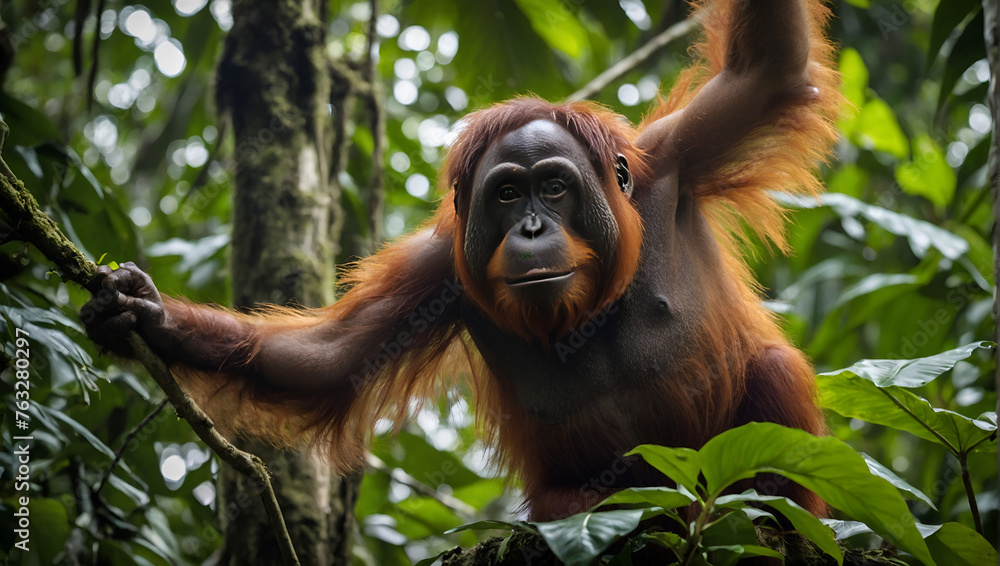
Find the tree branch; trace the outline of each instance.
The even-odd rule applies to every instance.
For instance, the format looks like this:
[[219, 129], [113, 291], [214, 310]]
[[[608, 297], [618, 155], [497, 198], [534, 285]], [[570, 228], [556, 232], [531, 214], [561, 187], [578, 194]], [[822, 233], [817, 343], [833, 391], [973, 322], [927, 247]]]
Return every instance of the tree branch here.
[[165, 407], [168, 403], [168, 399], [164, 398], [156, 406], [141, 422], [128, 433], [122, 445], [116, 453], [114, 459], [95, 490], [95, 493], [99, 493], [108, 482], [118, 464], [123, 458], [125, 451], [134, 439]]
[[700, 23], [700, 17], [692, 16], [675, 24], [652, 38], [644, 45], [597, 76], [580, 89], [567, 97], [566, 100], [571, 102], [592, 99], [609, 85], [613, 83], [635, 69], [647, 63], [669, 44], [693, 31]]
[[363, 76], [369, 87], [365, 100], [373, 142], [372, 153], [372, 163], [368, 202], [371, 252], [376, 251], [384, 236], [384, 211], [386, 198], [384, 183], [385, 114], [381, 99], [381, 93], [375, 80], [375, 63], [374, 50], [377, 44], [376, 24], [377, 16], [377, 0], [369, 0], [371, 13], [367, 31], [367, 45], [363, 69]]
[[99, 67], [99, 51], [101, 43], [101, 17], [105, 10], [106, 0], [100, 0], [98, 4], [96, 12], [97, 22], [93, 39], [91, 57], [92, 60], [87, 79], [85, 96], [87, 103], [86, 107], [88, 112], [92, 109], [94, 94], [94, 88]]
[[[248, 477], [259, 490], [283, 555], [285, 564], [298, 566], [299, 562], [293, 547], [270, 481], [270, 474], [260, 458], [237, 449], [217, 432], [212, 421], [179, 386], [164, 363], [136, 332], [129, 332], [126, 339], [136, 358], [146, 369], [166, 395], [180, 417], [186, 420], [200, 439], [224, 461]], [[95, 288], [96, 265], [86, 259], [61, 231], [56, 223], [39, 209], [37, 202], [0, 157], [0, 210], [4, 211], [23, 240], [34, 245], [57, 267], [63, 280], [74, 282], [93, 292]]]
[[435, 500], [455, 513], [470, 521], [476, 518], [478, 514], [475, 508], [454, 496], [440, 493], [435, 489], [402, 470], [397, 468], [392, 468], [383, 461], [374, 455], [369, 453], [367, 457], [367, 465], [372, 468], [388, 475], [392, 480], [410, 488], [421, 495]]

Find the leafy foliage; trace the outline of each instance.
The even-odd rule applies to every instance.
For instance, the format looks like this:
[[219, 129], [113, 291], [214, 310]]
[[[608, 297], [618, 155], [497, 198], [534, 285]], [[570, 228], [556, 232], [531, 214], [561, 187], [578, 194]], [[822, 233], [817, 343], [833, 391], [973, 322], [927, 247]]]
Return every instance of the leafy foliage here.
[[[379, 429], [373, 452], [386, 466], [369, 468], [356, 509], [361, 523], [355, 559], [366, 564], [405, 564], [459, 545], [467, 547], [503, 528], [538, 531], [566, 563], [586, 563], [611, 548], [620, 564], [633, 549], [655, 544], [717, 564], [774, 552], [759, 545], [758, 527], [782, 516], [832, 557], [840, 554], [831, 542], [868, 549], [881, 537], [928, 564], [996, 563], [997, 486], [995, 361], [983, 341], [994, 337], [991, 199], [986, 170], [992, 121], [986, 97], [989, 75], [979, 1], [889, 2], [836, 2], [833, 35], [842, 44], [840, 68], [852, 110], [839, 123], [843, 136], [835, 161], [822, 171], [830, 192], [816, 200], [784, 201], [793, 210], [792, 258], [775, 257], [762, 246], [746, 249], [770, 305], [815, 363], [833, 437], [818, 439], [768, 425], [753, 425], [722, 435], [700, 451], [643, 447], [641, 452], [679, 487], [626, 490], [586, 515], [543, 526], [511, 522], [515, 495], [488, 465], [489, 453], [475, 438], [471, 408], [460, 392], [420, 412], [417, 421], [396, 436]], [[73, 2], [3, 2], [0, 12], [17, 55], [3, 76], [0, 111], [10, 130], [3, 158], [81, 250], [104, 263], [134, 259], [153, 272], [160, 289], [199, 301], [229, 302], [226, 269], [234, 146], [211, 104], [214, 66], [231, 19], [228, 0], [108, 3], [103, 13], [86, 16], [76, 44]], [[222, 525], [213, 506], [215, 461], [168, 409], [154, 416], [126, 446], [125, 436], [152, 411], [162, 396], [148, 378], [94, 350], [75, 318], [85, 292], [60, 283], [37, 252], [8, 237], [13, 227], [0, 214], [0, 314], [6, 322], [0, 385], [7, 401], [0, 425], [7, 449], [0, 452], [0, 556], [14, 563], [201, 564], [220, 546]], [[433, 206], [435, 176], [450, 129], [470, 109], [529, 91], [554, 99], [566, 96], [684, 15], [677, 2], [509, 0], [489, 2], [380, 2], [378, 67], [387, 100], [387, 234], [398, 235], [417, 225]], [[342, 188], [345, 215], [342, 260], [364, 251], [372, 134], [364, 120], [353, 120]], [[635, 122], [661, 82], [669, 86], [687, 58], [681, 41], [598, 95]], [[837, 508], [837, 519], [819, 525], [785, 500], [754, 493], [726, 493], [732, 480], [762, 470], [781, 474], [814, 488]], [[359, 61], [364, 51], [368, 4], [330, 2], [326, 50], [333, 61]], [[18, 330], [27, 333], [30, 367], [30, 478], [26, 492], [17, 488], [16, 442]], [[17, 554], [14, 514], [22, 494], [31, 495], [32, 553]], [[635, 534], [637, 524], [656, 513], [678, 531]], [[184, 53], [181, 68], [155, 54], [164, 41]], [[978, 504], [987, 539], [976, 533], [965, 478]], [[682, 510], [700, 504], [705, 520], [693, 531]], [[460, 524], [500, 518], [486, 531], [451, 529]], [[74, 46], [81, 48], [82, 75], [74, 73]], [[86, 78], [96, 64], [92, 90]]]

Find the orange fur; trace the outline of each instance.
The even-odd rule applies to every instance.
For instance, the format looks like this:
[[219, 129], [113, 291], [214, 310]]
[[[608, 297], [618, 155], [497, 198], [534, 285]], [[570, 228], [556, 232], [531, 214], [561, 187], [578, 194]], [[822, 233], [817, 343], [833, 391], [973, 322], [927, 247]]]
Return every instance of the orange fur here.
[[[836, 67], [836, 50], [823, 32], [832, 14], [824, 1], [807, 3], [810, 17], [809, 83], [819, 91], [809, 103], [786, 106], [775, 122], [753, 133], [717, 159], [725, 165], [698, 179], [695, 187], [719, 233], [725, 231], [741, 240], [745, 234], [739, 218], [752, 219], [748, 226], [763, 240], [772, 242], [783, 252], [789, 251], [785, 237], [786, 213], [767, 192], [774, 190], [813, 195], [822, 191], [822, 184], [815, 174], [815, 164], [828, 162], [832, 146], [839, 136], [834, 123], [845, 104]], [[669, 92], [643, 121], [640, 130], [656, 120], [683, 109], [709, 80], [721, 72], [725, 62], [734, 2], [695, 0], [691, 3], [695, 11], [703, 11], [703, 38], [689, 49], [695, 62], [681, 73]]]
[[[488, 147], [507, 133], [537, 119], [549, 120], [566, 128], [589, 150], [592, 163], [603, 183], [605, 197], [618, 223], [620, 234], [615, 258], [600, 258], [606, 263], [600, 266], [596, 292], [584, 303], [573, 305], [576, 313], [596, 312], [620, 297], [638, 269], [642, 239], [642, 224], [638, 213], [617, 185], [614, 160], [619, 152], [626, 157], [636, 186], [645, 186], [649, 183], [650, 173], [643, 154], [632, 144], [635, 132], [623, 117], [594, 103], [551, 104], [536, 98], [522, 97], [475, 112], [464, 118], [461, 133], [449, 151], [439, 184], [453, 189], [446, 199], [458, 194], [458, 223], [455, 230], [455, 268], [472, 301], [482, 310], [491, 315], [499, 314], [494, 306], [498, 299], [491, 291], [487, 281], [478, 280], [471, 272], [462, 253], [469, 214], [468, 201], [476, 165]], [[523, 325], [514, 324], [509, 330], [523, 329]], [[504, 316], [503, 320], [515, 321], [518, 317]]]
[[506, 285], [502, 253], [506, 237], [497, 248], [488, 266], [489, 289], [495, 304], [489, 312], [490, 318], [499, 325], [529, 340], [535, 339], [547, 345], [555, 329], [555, 336], [562, 336], [586, 320], [590, 314], [585, 309], [592, 305], [598, 281], [598, 271], [597, 256], [585, 241], [561, 228], [565, 235], [570, 251], [570, 265], [564, 267], [575, 269], [576, 273], [572, 287], [560, 296], [557, 303], [542, 311], [521, 303]]
[[[312, 311], [272, 308], [251, 314], [227, 313], [174, 301], [166, 303], [171, 317], [202, 334], [232, 334], [223, 317], [248, 330], [228, 343], [234, 358], [209, 369], [174, 365], [188, 390], [224, 430], [290, 444], [308, 432], [315, 443], [328, 448], [331, 461], [342, 470], [358, 465], [376, 419], [392, 418], [397, 424], [411, 412], [415, 400], [437, 395], [457, 377], [471, 377], [476, 396], [476, 416], [484, 436], [498, 447], [498, 460], [520, 476], [541, 517], [559, 514], [558, 496], [550, 496], [550, 468], [585, 474], [606, 447], [624, 452], [636, 438], [671, 438], [693, 448], [725, 429], [746, 420], [766, 419], [822, 434], [822, 415], [812, 403], [812, 370], [802, 354], [789, 346], [774, 317], [760, 305], [758, 290], [741, 255], [741, 217], [764, 239], [785, 250], [785, 214], [766, 191], [776, 189], [811, 194], [821, 190], [813, 165], [827, 158], [836, 135], [833, 122], [841, 104], [833, 62], [833, 48], [820, 32], [830, 13], [824, 5], [810, 1], [811, 27], [810, 82], [820, 90], [816, 97], [782, 105], [780, 115], [721, 156], [724, 166], [699, 175], [690, 188], [711, 229], [678, 244], [699, 261], [689, 265], [709, 305], [692, 331], [693, 346], [680, 353], [677, 367], [651, 384], [600, 401], [598, 414], [578, 417], [544, 438], [510, 391], [492, 376], [463, 326], [460, 304], [451, 304], [398, 354], [374, 364], [411, 325], [414, 311], [448, 289], [449, 280], [460, 279], [466, 299], [507, 330], [538, 338], [539, 325], [565, 335], [591, 313], [606, 308], [623, 295], [638, 271], [644, 231], [636, 206], [617, 187], [613, 160], [619, 152], [626, 156], [638, 191], [650, 190], [653, 180], [647, 156], [632, 143], [639, 132], [656, 120], [683, 109], [706, 82], [723, 69], [733, 2], [717, 1], [704, 23], [706, 41], [691, 49], [697, 60], [637, 130], [610, 110], [589, 103], [551, 104], [532, 98], [521, 98], [470, 114], [448, 154], [440, 183], [450, 191], [424, 229], [355, 264], [342, 280], [347, 291], [335, 305]], [[538, 118], [561, 124], [591, 151], [590, 155], [621, 233], [614, 258], [593, 258], [592, 244], [570, 236], [576, 263], [586, 266], [578, 288], [558, 306], [554, 320], [541, 321], [496, 286], [471, 274], [463, 253], [474, 170], [488, 147], [507, 133]], [[257, 374], [253, 361], [262, 340], [290, 331], [329, 327], [330, 347], [346, 351], [350, 368], [330, 368], [350, 376], [337, 383], [292, 389], [276, 388]], [[632, 414], [659, 416], [639, 429], [628, 423]], [[820, 514], [823, 504], [813, 501], [808, 508]], [[594, 447], [597, 435], [606, 439], [606, 446]]]
[[[399, 426], [415, 408], [412, 399], [425, 399], [443, 394], [457, 377], [468, 377], [470, 353], [464, 345], [463, 330], [453, 313], [428, 323], [426, 331], [414, 335], [412, 344], [396, 353], [391, 345], [399, 336], [400, 329], [424, 300], [446, 292], [446, 282], [454, 276], [451, 267], [450, 233], [454, 224], [452, 209], [446, 200], [426, 228], [357, 263], [341, 280], [348, 290], [339, 301], [323, 309], [303, 310], [272, 306], [249, 313], [225, 311], [226, 317], [234, 317], [253, 329], [246, 339], [245, 357], [233, 366], [201, 370], [180, 364], [171, 366], [192, 396], [212, 417], [223, 433], [259, 438], [280, 445], [292, 445], [305, 435], [317, 447], [323, 449], [332, 465], [341, 470], [352, 470], [363, 463], [364, 451], [377, 419], [388, 418]], [[290, 331], [320, 326], [338, 321], [337, 335], [347, 338], [347, 349], [370, 352], [377, 345], [366, 366], [337, 386], [312, 391], [280, 390], [257, 377], [241, 378], [263, 339]], [[173, 300], [166, 305], [172, 317], [179, 318], [181, 326], [211, 331], [211, 320], [224, 310], [197, 307]], [[447, 248], [441, 253], [425, 253], [426, 238], [442, 236]], [[433, 265], [421, 265], [419, 270], [405, 268], [424, 254]]]

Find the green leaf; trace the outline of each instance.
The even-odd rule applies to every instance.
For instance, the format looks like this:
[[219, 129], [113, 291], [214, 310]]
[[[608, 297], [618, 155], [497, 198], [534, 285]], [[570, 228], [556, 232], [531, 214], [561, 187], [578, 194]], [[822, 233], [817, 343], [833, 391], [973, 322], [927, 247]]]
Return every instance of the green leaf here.
[[913, 496], [913, 499], [919, 500], [923, 502], [933, 509], [937, 510], [937, 508], [931, 500], [921, 491], [911, 485], [872, 457], [865, 453], [861, 452], [861, 456], [865, 459], [871, 473], [888, 481], [898, 489]]
[[955, 171], [947, 162], [944, 154], [934, 141], [927, 135], [921, 135], [913, 140], [914, 159], [897, 167], [895, 173], [895, 177], [901, 188], [907, 193], [925, 197], [937, 206], [944, 206], [950, 203], [954, 196], [957, 183], [957, 177]]
[[228, 246], [231, 242], [231, 235], [227, 233], [215, 234], [194, 240], [186, 240], [182, 238], [172, 238], [152, 244], [148, 247], [147, 256], [152, 257], [179, 256], [181, 260], [177, 267], [178, 271], [187, 272], [192, 271], [207, 261], [220, 250]]
[[741, 494], [718, 497], [716, 505], [725, 506], [735, 502], [741, 503], [750, 502], [762, 503], [771, 507], [780, 513], [804, 536], [808, 538], [827, 554], [836, 559], [838, 564], [843, 564], [843, 551], [837, 543], [833, 531], [812, 514], [790, 500], [784, 497], [760, 495], [753, 490], [749, 490]]
[[687, 489], [693, 494], [698, 494], [699, 456], [697, 451], [687, 448], [671, 448], [653, 445], [641, 445], [625, 455], [641, 455], [645, 461], [668, 477]]
[[612, 511], [583, 513], [558, 521], [534, 524], [549, 545], [555, 555], [568, 566], [585, 566], [589, 564], [620, 537], [627, 535], [637, 528], [644, 515], [642, 510], [625, 509]]
[[[968, 253], [959, 262], [968, 272], [983, 291], [991, 294], [994, 284], [994, 276], [992, 268], [992, 247], [976, 226], [969, 224], [960, 224], [953, 227], [954, 233], [968, 242], [970, 248]], [[972, 298], [967, 294], [963, 294], [959, 288], [947, 297], [960, 299], [963, 304]], [[984, 190], [990, 190], [987, 186]]]
[[[483, 5], [472, 5], [462, 0], [440, 0], [435, 2], [414, 2], [404, 3], [402, 12], [396, 16], [408, 21], [441, 22], [443, 17], [452, 19], [453, 29], [461, 37], [476, 38], [464, 43], [451, 64], [455, 71], [452, 82], [468, 94], [471, 107], [481, 106], [520, 93], [530, 91], [543, 97], [556, 98], [564, 96], [570, 87], [564, 72], [565, 66], [559, 59], [549, 42], [560, 42], [556, 36], [560, 30], [545, 30], [546, 36], [542, 37], [536, 27], [547, 20], [530, 21], [526, 11], [534, 7], [521, 8], [515, 0], [501, 0], [490, 7]], [[563, 47], [573, 49], [568, 45], [579, 41], [579, 32], [573, 32]]]
[[983, 40], [984, 18], [980, 11], [975, 18], [966, 26], [952, 48], [948, 56], [940, 82], [940, 89], [936, 112], [940, 113], [962, 75], [972, 64], [984, 57]]
[[869, 80], [869, 72], [859, 52], [852, 48], [846, 48], [841, 51], [839, 65], [841, 75], [843, 92], [848, 101], [855, 107], [859, 109], [864, 106], [867, 96], [867, 91]]
[[29, 505], [31, 524], [30, 528], [31, 534], [30, 545], [31, 551], [38, 552], [43, 564], [52, 564], [56, 556], [62, 552], [69, 534], [69, 520], [65, 506], [56, 499], [42, 498], [32, 498]]
[[673, 549], [679, 549], [685, 542], [683, 538], [678, 534], [667, 532], [655, 532], [651, 533], [643, 533], [641, 536], [642, 539], [648, 540], [666, 548]]
[[714, 547], [734, 545], [754, 545], [759, 544], [757, 532], [752, 520], [746, 512], [749, 508], [745, 507], [741, 501], [733, 501], [729, 505], [724, 499], [721, 504], [717, 499], [716, 507], [725, 507], [735, 509], [712, 523], [703, 531], [701, 545], [708, 547]]
[[863, 360], [845, 369], [819, 374], [823, 376], [839, 376], [847, 372], [870, 381], [879, 387], [894, 386], [913, 388], [925, 385], [952, 368], [960, 361], [967, 359], [975, 351], [981, 349], [993, 349], [994, 343], [981, 341], [968, 344], [933, 356], [909, 360]]
[[909, 296], [926, 283], [913, 275], [905, 274], [872, 274], [846, 289], [834, 304], [834, 308], [824, 319], [815, 333], [809, 346], [810, 351], [822, 352], [842, 341], [844, 335], [867, 323], [891, 304]]
[[991, 140], [991, 136], [984, 136], [976, 145], [971, 148], [962, 163], [957, 173], [957, 182], [959, 186], [963, 186], [975, 172], [987, 164]]
[[435, 488], [445, 483], [455, 489], [478, 483], [482, 478], [467, 468], [460, 458], [455, 453], [439, 450], [434, 447], [422, 436], [403, 431], [394, 437], [399, 446], [392, 450], [385, 446], [376, 446], [373, 452], [390, 466], [405, 469], [410, 474]]
[[902, 129], [894, 112], [885, 101], [879, 98], [873, 98], [862, 107], [856, 123], [857, 133], [860, 138], [857, 144], [863, 147], [884, 152], [901, 159], [906, 159], [909, 154], [909, 141]]
[[600, 503], [599, 506], [612, 505], [625, 505], [649, 507], [657, 506], [668, 510], [686, 506], [695, 501], [695, 499], [686, 494], [674, 489], [663, 487], [640, 487], [624, 489], [612, 495]]
[[851, 164], [842, 167], [827, 180], [827, 188], [829, 192], [836, 193], [842, 193], [856, 198], [861, 196], [870, 182], [871, 173], [865, 169], [856, 165]]
[[949, 0], [939, 2], [934, 13], [930, 41], [928, 46], [927, 67], [933, 64], [946, 40], [961, 23], [973, 13], [978, 13], [983, 5], [977, 0]]
[[441, 558], [446, 554], [450, 553], [454, 549], [447, 549], [435, 555], [426, 558], [415, 563], [414, 566], [431, 566], [437, 562]]
[[[77, 434], [84, 439], [94, 448], [112, 461], [116, 454], [105, 444], [85, 427], [75, 420], [71, 418], [61, 411], [46, 406], [41, 404], [37, 404], [32, 407], [40, 414], [44, 414], [69, 426]], [[120, 462], [124, 470], [129, 471], [124, 462]]]
[[496, 557], [496, 561], [498, 562], [502, 561], [507, 554], [509, 550], [509, 545], [513, 539], [514, 533], [512, 532], [505, 535], [497, 549]]
[[838, 540], [843, 540], [859, 534], [869, 534], [873, 532], [871, 528], [859, 521], [851, 521], [832, 519], [821, 519], [822, 523], [830, 528], [835, 532], [835, 538]]
[[5, 141], [5, 149], [15, 146], [33, 147], [47, 141], [61, 141], [63, 137], [59, 130], [44, 113], [4, 92], [0, 94], [0, 112], [9, 128], [9, 136]]
[[932, 534], [926, 538], [927, 545], [938, 564], [956, 565], [960, 564], [981, 565], [998, 564], [998, 553], [987, 540], [973, 530], [959, 523], [951, 522], [942, 525]]
[[552, 48], [561, 51], [572, 58], [579, 58], [588, 42], [586, 31], [575, 16], [567, 9], [565, 4], [558, 0], [515, 0], [515, 2], [528, 19], [535, 32]]
[[855, 418], [909, 432], [926, 440], [944, 445], [957, 455], [965, 452], [980, 444], [994, 433], [996, 425], [984, 419], [973, 419], [952, 411], [932, 407], [929, 402], [905, 389], [895, 386], [879, 387], [870, 381], [847, 371], [837, 375], [824, 374], [816, 377], [821, 406], [849, 418]]
[[502, 530], [511, 531], [516, 529], [523, 525], [523, 522], [522, 524], [488, 520], [490, 521], [479, 521], [459, 526], [444, 532], [444, 534], [451, 534], [471, 530], [477, 531], [482, 530]]
[[605, 566], [632, 566], [632, 554], [640, 550], [646, 546], [646, 541], [641, 537], [633, 537], [626, 542], [615, 556], [605, 563]]
[[957, 260], [969, 252], [969, 244], [965, 239], [927, 221], [921, 220], [881, 207], [868, 204], [844, 194], [834, 193], [826, 193], [817, 198], [796, 196], [772, 191], [772, 195], [783, 204], [800, 208], [814, 208], [827, 205], [842, 217], [852, 217], [861, 216], [893, 234], [906, 237], [915, 255], [921, 258], [925, 257], [928, 251], [932, 247], [938, 250], [948, 259]]
[[833, 305], [836, 308], [844, 305], [859, 297], [870, 295], [884, 289], [900, 286], [904, 287], [903, 291], [915, 290], [920, 282], [919, 278], [911, 274], [889, 274], [875, 273], [866, 276], [854, 284], [848, 287], [842, 292]]
[[722, 433], [712, 439], [698, 452], [709, 493], [719, 493], [734, 483], [763, 472], [778, 473], [813, 491], [832, 506], [865, 523], [885, 539], [930, 565], [933, 561], [916, 527], [904, 500], [896, 489], [886, 481], [871, 474], [862, 457], [842, 441], [831, 437], [816, 437], [801, 430], [788, 428], [772, 423], [751, 423]]
[[122, 479], [112, 473], [109, 477], [109, 484], [130, 498], [136, 505], [141, 506], [147, 505], [150, 501], [150, 497], [148, 493], [148, 486], [144, 485], [142, 486], [145, 491], [134, 486]]
[[704, 548], [712, 554], [710, 563], [714, 566], [733, 566], [743, 559], [758, 556], [764, 556], [782, 559], [785, 558], [781, 553], [772, 549], [758, 545], [726, 545], [724, 546], [707, 546]]

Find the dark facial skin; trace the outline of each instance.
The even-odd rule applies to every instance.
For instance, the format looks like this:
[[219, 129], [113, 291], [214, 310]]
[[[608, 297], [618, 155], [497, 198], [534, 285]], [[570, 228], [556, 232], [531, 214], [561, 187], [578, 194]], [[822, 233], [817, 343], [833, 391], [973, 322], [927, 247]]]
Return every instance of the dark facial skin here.
[[[476, 170], [464, 251], [468, 265], [474, 276], [482, 281], [487, 280], [487, 267], [492, 259], [501, 263], [504, 284], [523, 301], [537, 304], [551, 299], [572, 284], [576, 267], [567, 233], [575, 235], [587, 242], [600, 257], [608, 257], [614, 250], [618, 236], [617, 224], [604, 197], [601, 183], [585, 149], [567, 130], [552, 122], [537, 120], [507, 134], [486, 151]], [[502, 245], [498, 258], [491, 255]]]

